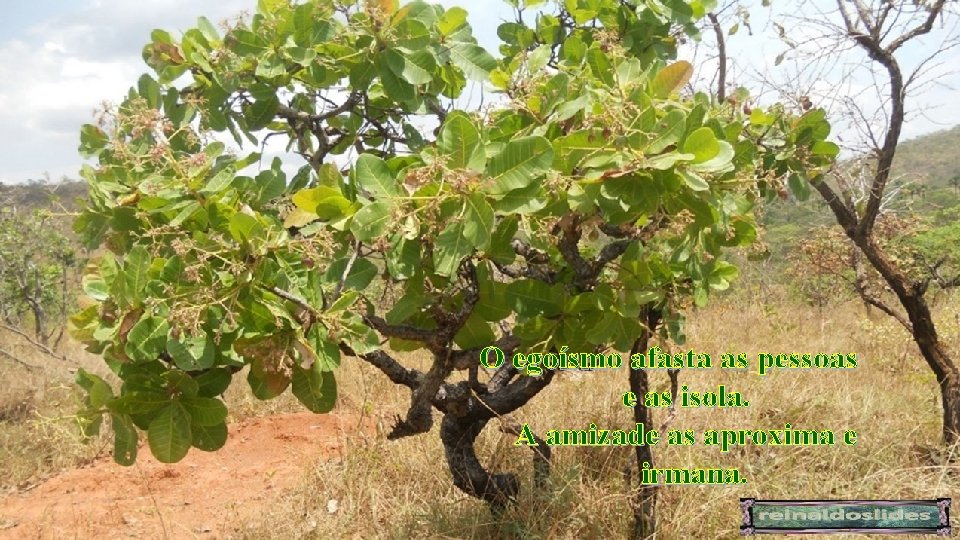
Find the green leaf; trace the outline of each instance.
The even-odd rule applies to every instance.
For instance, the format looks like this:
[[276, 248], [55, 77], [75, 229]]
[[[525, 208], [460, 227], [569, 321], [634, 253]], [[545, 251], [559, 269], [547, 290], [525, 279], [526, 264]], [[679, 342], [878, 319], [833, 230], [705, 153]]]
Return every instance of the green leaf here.
[[122, 415], [140, 415], [149, 414], [169, 405], [171, 401], [170, 396], [158, 392], [142, 391], [131, 391], [113, 400], [108, 404], [108, 408], [113, 412]]
[[215, 352], [213, 342], [205, 337], [195, 338], [189, 340], [185, 343], [177, 339], [172, 338], [167, 341], [166, 348], [167, 352], [174, 361], [177, 367], [185, 371], [202, 371], [213, 367], [215, 360]]
[[709, 184], [701, 176], [689, 171], [681, 171], [680, 173], [687, 186], [694, 191], [705, 191], [709, 190]]
[[437, 22], [437, 28], [442, 36], [449, 36], [466, 24], [468, 15], [467, 11], [459, 7], [452, 7], [446, 10]]
[[228, 413], [227, 408], [221, 400], [213, 398], [196, 397], [182, 400], [181, 404], [190, 416], [193, 425], [204, 426], [214, 426], [225, 421]]
[[[378, 274], [379, 271], [375, 264], [366, 258], [358, 258], [353, 264], [344, 282], [344, 290], [354, 290], [363, 291], [371, 284]], [[343, 277], [344, 272], [350, 260], [349, 258], [343, 258], [336, 261], [329, 266], [325, 275], [325, 280], [332, 283], [339, 283]]]
[[225, 423], [221, 423], [213, 426], [207, 426], [191, 425], [192, 446], [202, 451], [211, 452], [218, 450], [224, 446], [227, 439], [228, 433], [227, 427]]
[[211, 178], [199, 192], [202, 194], [212, 194], [221, 192], [231, 185], [235, 177], [234, 171], [230, 168], [226, 168]]
[[489, 247], [491, 236], [495, 226], [495, 218], [494, 211], [482, 193], [472, 193], [465, 200], [465, 208], [463, 234], [477, 250], [485, 250]]
[[247, 113], [245, 114], [247, 122], [247, 127], [249, 131], [257, 131], [266, 127], [273, 120], [280, 105], [279, 99], [275, 96], [270, 96], [264, 99], [257, 99], [254, 104], [250, 106]]
[[202, 397], [215, 397], [224, 393], [231, 383], [232, 375], [228, 368], [222, 368], [210, 369], [196, 376], [195, 379], [198, 385], [198, 395]]
[[472, 43], [456, 42], [450, 47], [450, 59], [457, 67], [461, 69], [468, 78], [479, 81], [484, 81], [488, 78], [489, 74], [497, 65], [496, 60], [484, 49], [478, 45]]
[[394, 71], [389, 62], [385, 60], [380, 66], [379, 71], [380, 79], [387, 97], [398, 102], [403, 102], [412, 100], [416, 98], [416, 90], [414, 86], [404, 80], [398, 75]]
[[114, 433], [114, 448], [113, 455], [115, 462], [123, 466], [130, 466], [135, 463], [138, 451], [139, 436], [136, 427], [129, 416], [125, 415], [111, 414], [111, 420]]
[[262, 238], [264, 234], [264, 228], [256, 218], [243, 212], [237, 212], [230, 218], [229, 229], [232, 237], [238, 242], [250, 241], [258, 238]]
[[384, 54], [384, 60], [393, 72], [407, 82], [415, 85], [428, 84], [433, 81], [434, 73], [437, 68], [436, 59], [432, 53], [426, 50], [420, 50], [409, 53], [403, 53], [395, 49], [388, 49]]
[[463, 327], [459, 330], [454, 339], [455, 343], [462, 349], [480, 348], [491, 344], [496, 340], [496, 336], [492, 328], [479, 313], [473, 312], [467, 320]]
[[175, 463], [183, 459], [187, 454], [192, 443], [191, 424], [189, 415], [180, 404], [175, 402], [161, 412], [150, 424], [148, 430], [148, 442], [152, 453], [157, 460], [163, 463]]
[[124, 350], [127, 356], [138, 361], [154, 361], [165, 351], [169, 326], [166, 319], [154, 316], [143, 316], [130, 330]]
[[473, 248], [464, 233], [464, 223], [459, 220], [448, 225], [438, 236], [434, 252], [434, 270], [436, 274], [446, 277], [453, 276], [456, 272], [463, 258], [470, 254]]
[[695, 155], [693, 163], [701, 163], [714, 158], [720, 153], [720, 145], [712, 129], [706, 127], [702, 127], [690, 133], [683, 145], [683, 152]]
[[520, 315], [526, 318], [531, 318], [539, 315], [548, 316], [561, 314], [563, 302], [561, 296], [560, 289], [554, 288], [541, 281], [524, 279], [513, 282], [508, 287], [507, 294], [513, 304], [514, 310]]
[[88, 394], [89, 403], [92, 408], [98, 409], [106, 405], [113, 397], [113, 393], [110, 385], [99, 376], [92, 374], [81, 368], [78, 368], [75, 378], [76, 384], [85, 390]]
[[656, 127], [657, 133], [655, 138], [648, 146], [646, 150], [647, 154], [657, 154], [666, 150], [669, 146], [674, 145], [678, 142], [685, 132], [686, 128], [686, 115], [681, 109], [673, 109], [662, 120], [658, 121]]
[[335, 378], [333, 373], [329, 371], [322, 371], [320, 365], [316, 363], [308, 369], [301, 368], [297, 365], [294, 369], [292, 385], [292, 393], [309, 411], [319, 414], [323, 414], [332, 410], [336, 402], [337, 394], [337, 387]]
[[364, 154], [359, 157], [353, 170], [353, 174], [356, 185], [365, 190], [372, 196], [376, 198], [389, 198], [396, 197], [399, 193], [399, 186], [392, 171], [384, 160], [370, 154]]
[[492, 158], [487, 165], [487, 175], [491, 177], [495, 184], [489, 192], [494, 195], [502, 195], [514, 190], [526, 187], [550, 167], [553, 161], [553, 147], [546, 138], [538, 136], [533, 136], [515, 139], [506, 144], [502, 151]]
[[105, 132], [99, 128], [91, 124], [84, 124], [81, 129], [79, 152], [83, 158], [93, 158], [99, 155], [101, 151], [107, 147], [109, 140]]
[[448, 116], [438, 136], [437, 147], [440, 152], [448, 157], [447, 165], [453, 169], [468, 169], [476, 171], [482, 171], [486, 164], [486, 156], [481, 140], [479, 131], [466, 114], [456, 110]]
[[350, 230], [358, 240], [365, 242], [377, 239], [383, 236], [392, 222], [392, 206], [389, 202], [383, 201], [377, 201], [360, 209], [353, 217], [350, 226]]
[[831, 158], [836, 158], [840, 152], [840, 147], [835, 143], [827, 141], [817, 141], [812, 147], [811, 151], [815, 155], [825, 156]]
[[140, 297], [144, 294], [149, 277], [149, 270], [152, 259], [145, 247], [139, 245], [130, 250], [124, 260], [123, 269], [123, 277], [126, 287], [126, 293], [131, 296], [126, 298], [134, 308], [141, 305]]
[[689, 81], [693, 74], [693, 67], [688, 61], [679, 61], [664, 67], [655, 77], [651, 84], [650, 90], [652, 95], [657, 98], [664, 99], [677, 92]]
[[619, 350], [629, 350], [633, 344], [643, 331], [641, 324], [635, 319], [624, 317], [614, 312], [607, 312], [598, 324], [588, 332], [587, 338], [590, 343], [599, 345], [612, 343]]
[[512, 242], [519, 228], [519, 220], [517, 216], [510, 216], [502, 220], [492, 235], [490, 248], [487, 251], [487, 255], [495, 262], [502, 265], [510, 265], [516, 260], [516, 254]]
[[732, 160], [735, 156], [735, 150], [731, 144], [725, 141], [718, 141], [720, 149], [719, 153], [713, 158], [702, 163], [693, 164], [689, 165], [689, 169], [693, 171], [709, 173], [717, 173], [729, 171], [733, 168]]

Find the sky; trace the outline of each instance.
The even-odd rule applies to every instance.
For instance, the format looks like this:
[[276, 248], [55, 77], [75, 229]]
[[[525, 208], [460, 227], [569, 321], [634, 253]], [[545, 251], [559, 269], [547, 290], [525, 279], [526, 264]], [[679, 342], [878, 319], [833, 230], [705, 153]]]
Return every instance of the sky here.
[[[175, 35], [193, 26], [201, 14], [216, 22], [256, 8], [256, 0], [6, 0], [0, 24], [0, 183], [17, 183], [39, 178], [77, 178], [82, 162], [77, 153], [80, 125], [92, 122], [94, 110], [103, 102], [119, 102], [140, 75], [148, 70], [140, 54], [153, 28], [164, 28]], [[757, 7], [753, 11], [753, 36], [743, 29], [729, 39], [730, 54], [736, 67], [733, 77], [747, 87], [764, 88], [754, 73], [772, 69], [775, 57], [786, 49], [766, 20], [768, 11]], [[905, 137], [912, 137], [960, 124], [960, 107], [955, 105], [960, 77], [943, 67], [936, 67], [941, 82], [916, 98], [915, 108], [929, 111], [926, 116], [914, 116], [905, 128]], [[462, 5], [472, 12], [469, 19], [480, 42], [493, 52], [497, 46], [496, 26], [512, 17], [509, 6], [499, 0], [440, 0], [443, 5]], [[810, 92], [828, 98], [848, 91], [858, 96], [869, 89], [869, 79], [861, 75], [847, 78], [840, 86], [817, 79], [806, 81]], [[683, 54], [696, 62], [705, 81], [714, 63], [708, 50], [702, 47], [699, 52], [689, 47]], [[802, 0], [798, 2], [779, 0], [781, 8], [790, 12], [795, 5], [815, 6], [827, 0]], [[944, 57], [947, 62], [960, 67], [960, 54], [953, 50]], [[787, 74], [805, 64], [788, 61], [779, 66]], [[906, 53], [919, 59], [922, 46]], [[849, 62], [859, 62], [863, 55], [852, 55]]]

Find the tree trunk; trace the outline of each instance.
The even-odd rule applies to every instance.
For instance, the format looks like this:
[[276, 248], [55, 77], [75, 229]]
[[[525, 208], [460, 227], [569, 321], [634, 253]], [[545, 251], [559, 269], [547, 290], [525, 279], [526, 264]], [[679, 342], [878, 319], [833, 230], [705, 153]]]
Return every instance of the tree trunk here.
[[948, 446], [957, 443], [960, 438], [960, 372], [944, 345], [940, 340], [930, 309], [925, 297], [927, 286], [922, 283], [912, 283], [907, 275], [894, 265], [872, 238], [854, 235], [853, 240], [895, 293], [909, 320], [908, 327], [919, 350], [936, 377], [941, 390], [943, 410], [943, 440]]
[[[634, 522], [628, 536], [633, 540], [644, 540], [655, 538], [657, 529], [656, 508], [658, 493], [658, 485], [644, 485], [642, 474], [645, 462], [652, 468], [654, 464], [652, 448], [647, 445], [636, 446], [635, 454], [637, 469], [637, 485], [632, 494], [631, 505], [634, 517]], [[629, 369], [629, 381], [630, 391], [636, 395], [638, 401], [634, 409], [634, 423], [640, 423], [649, 428], [653, 423], [651, 410], [645, 406], [645, 396], [650, 390], [648, 373], [642, 369]], [[644, 329], [632, 347], [630, 356], [647, 350], [654, 331], [662, 316], [661, 312], [652, 308], [646, 308], [639, 317]]]
[[[634, 516], [634, 522], [630, 537], [634, 540], [643, 540], [655, 537], [656, 529], [656, 505], [659, 486], [643, 484], [642, 473], [644, 462], [653, 467], [653, 456], [651, 447], [647, 445], [635, 446], [635, 451], [637, 467], [637, 481], [638, 485], [634, 491], [631, 503]], [[650, 410], [642, 404], [644, 397], [649, 390], [649, 380], [646, 371], [630, 369], [630, 388], [638, 398], [638, 403], [634, 410], [634, 421], [650, 427], [652, 420]]]

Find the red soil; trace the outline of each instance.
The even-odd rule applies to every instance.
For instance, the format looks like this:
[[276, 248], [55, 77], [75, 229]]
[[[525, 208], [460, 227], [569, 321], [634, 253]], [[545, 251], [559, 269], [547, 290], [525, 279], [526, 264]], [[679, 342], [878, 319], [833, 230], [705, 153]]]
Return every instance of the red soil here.
[[0, 499], [0, 539], [56, 538], [222, 538], [236, 532], [242, 523], [274, 504], [283, 492], [295, 486], [308, 466], [316, 459], [332, 459], [339, 456], [345, 434], [357, 432], [358, 420], [344, 415], [300, 413], [252, 419], [231, 425], [226, 447], [212, 454], [193, 449], [182, 462], [171, 465], [158, 463], [142, 445], [134, 467], [121, 467], [107, 457], [89, 466], [63, 473], [28, 491]]

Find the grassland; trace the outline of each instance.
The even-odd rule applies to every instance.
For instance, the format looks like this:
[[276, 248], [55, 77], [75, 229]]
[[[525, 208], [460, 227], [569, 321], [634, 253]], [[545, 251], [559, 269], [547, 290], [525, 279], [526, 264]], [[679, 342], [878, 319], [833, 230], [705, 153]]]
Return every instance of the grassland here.
[[[663, 538], [729, 538], [738, 534], [737, 498], [929, 498], [960, 493], [960, 466], [949, 465], [948, 452], [940, 445], [939, 398], [935, 382], [906, 333], [886, 317], [851, 302], [821, 310], [795, 304], [777, 288], [763, 291], [746, 285], [690, 317], [688, 349], [715, 354], [726, 352], [826, 352], [859, 353], [860, 368], [848, 371], [782, 371], [761, 377], [753, 370], [747, 372], [718, 370], [685, 371], [680, 382], [696, 390], [710, 390], [721, 384], [743, 393], [752, 406], [740, 409], [680, 409], [669, 427], [702, 431], [711, 428], [754, 429], [793, 427], [859, 431], [856, 447], [738, 447], [725, 454], [715, 447], [656, 446], [657, 467], [737, 467], [751, 482], [745, 486], [671, 486], [663, 489], [659, 509]], [[530, 450], [513, 446], [514, 438], [489, 425], [479, 444], [481, 458], [493, 469], [520, 472], [524, 488], [519, 503], [496, 521], [482, 504], [463, 495], [451, 485], [436, 432], [395, 443], [384, 439], [392, 418], [409, 404], [409, 395], [359, 360], [346, 360], [341, 369], [340, 409], [371, 417], [378, 427], [376, 435], [357, 434], [347, 439], [343, 460], [320, 460], [307, 469], [298, 488], [267, 505], [255, 520], [240, 525], [247, 538], [332, 537], [455, 538], [538, 538], [621, 537], [630, 522], [625, 472], [633, 460], [630, 448], [555, 448], [549, 490], [539, 494], [531, 488]], [[0, 390], [0, 474], [4, 489], [23, 489], [64, 468], [76, 467], [110, 450], [105, 438], [81, 444], [70, 420], [77, 396], [69, 385], [68, 365], [40, 356], [6, 336], [7, 348], [15, 347], [25, 362], [44, 367], [32, 371], [2, 360], [0, 371], [6, 383]], [[541, 432], [553, 428], [578, 428], [591, 422], [610, 428], [631, 426], [630, 411], [618, 403], [627, 383], [625, 370], [566, 374], [513, 418]], [[266, 403], [255, 402], [239, 383], [227, 395], [233, 419], [299, 410], [295, 402], [286, 397]], [[954, 297], [942, 300], [936, 311], [947, 343], [955, 350], [960, 346], [960, 307]], [[67, 344], [69, 362], [103, 371], [96, 359]], [[666, 375], [655, 374], [656, 389], [667, 389]], [[410, 364], [424, 363], [422, 358], [406, 357]]]

